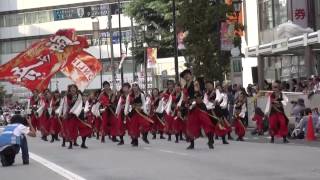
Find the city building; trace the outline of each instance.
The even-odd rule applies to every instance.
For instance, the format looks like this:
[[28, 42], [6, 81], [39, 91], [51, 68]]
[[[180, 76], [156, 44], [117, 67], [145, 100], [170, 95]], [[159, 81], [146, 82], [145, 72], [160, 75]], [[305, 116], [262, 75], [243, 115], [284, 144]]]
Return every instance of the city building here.
[[[258, 22], [257, 6], [257, 2], [258, 1], [254, 0], [253, 1], [249, 0], [250, 1], [243, 1], [242, 7], [243, 9], [243, 22], [245, 27], [244, 34], [242, 37], [242, 50], [243, 54], [245, 52], [247, 47], [255, 46], [255, 45], [259, 44]], [[242, 60], [242, 83], [243, 87], [246, 87], [250, 84], [257, 84], [257, 79], [254, 75], [256, 71], [257, 67], [257, 57], [243, 57]]]
[[[53, 1], [23, 0], [2, 0], [0, 3], [0, 64], [4, 64], [24, 50], [34, 42], [55, 33], [58, 29], [72, 28], [76, 29], [77, 34], [87, 36], [90, 47], [86, 50], [100, 60], [99, 45], [101, 46], [101, 60], [103, 64], [103, 81], [112, 81], [111, 68], [111, 40], [113, 44], [116, 73], [116, 83], [118, 90], [121, 85], [121, 77], [118, 68], [120, 61], [119, 14], [118, 0], [57, 0]], [[123, 15], [120, 7], [121, 28], [122, 36], [122, 53], [127, 52], [127, 57], [123, 65], [124, 82], [132, 83], [137, 80], [144, 87], [143, 77], [139, 76], [138, 67], [136, 72], [133, 70], [135, 65], [130, 50], [133, 31], [135, 25], [131, 18]], [[67, 84], [73, 83], [61, 73], [57, 73], [50, 83], [50, 89], [64, 91], [67, 89]], [[1, 82], [8, 94], [16, 94], [23, 99], [31, 94], [26, 89], [6, 82]], [[88, 89], [100, 89], [100, 74], [89, 85]], [[93, 22], [98, 20], [99, 24], [99, 34], [98, 39], [94, 37]], [[113, 37], [110, 37], [110, 30], [108, 26], [109, 13], [111, 13]], [[121, 7], [130, 1], [121, 0]], [[150, 83], [149, 87], [152, 87], [152, 79], [147, 79]], [[168, 63], [173, 65], [173, 61]], [[148, 78], [152, 78], [150, 73]]]
[[[246, 49], [246, 57], [258, 58], [257, 72], [252, 76], [256, 76], [259, 82], [259, 87], [262, 88], [264, 84], [264, 80], [272, 81], [276, 80], [289, 81], [292, 79], [304, 79], [308, 78], [312, 75], [318, 75], [319, 69], [319, 45], [320, 41], [319, 28], [319, 13], [320, 11], [319, 0], [257, 0], [256, 2], [252, 1], [246, 1], [247, 5], [251, 3], [256, 5], [258, 18], [258, 38], [259, 42], [254, 45], [250, 43]], [[247, 16], [248, 21], [252, 16]], [[252, 11], [247, 8], [247, 12]], [[252, 35], [248, 33], [250, 37]]]

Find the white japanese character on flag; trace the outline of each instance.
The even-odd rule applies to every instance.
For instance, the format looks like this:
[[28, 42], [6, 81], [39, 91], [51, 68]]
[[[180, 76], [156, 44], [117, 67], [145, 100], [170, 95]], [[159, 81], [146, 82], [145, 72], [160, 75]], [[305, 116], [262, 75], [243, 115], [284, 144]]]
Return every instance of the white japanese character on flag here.
[[16, 67], [11, 70], [12, 73], [13, 71], [13, 75], [18, 76], [17, 81], [20, 82], [21, 82], [23, 78], [30, 80], [35, 80], [42, 75], [40, 72], [37, 72], [33, 69], [40, 66], [44, 64], [45, 63], [50, 61], [50, 55], [46, 55], [44, 56], [39, 56], [37, 59], [40, 61], [35, 64], [30, 65], [25, 67]]
[[74, 45], [78, 45], [81, 43], [78, 41], [73, 41], [68, 38], [65, 36], [57, 36], [59, 35], [52, 37], [48, 40], [51, 42], [49, 42], [45, 45], [49, 46], [49, 49], [55, 51], [60, 52], [64, 52], [64, 49], [68, 46]]

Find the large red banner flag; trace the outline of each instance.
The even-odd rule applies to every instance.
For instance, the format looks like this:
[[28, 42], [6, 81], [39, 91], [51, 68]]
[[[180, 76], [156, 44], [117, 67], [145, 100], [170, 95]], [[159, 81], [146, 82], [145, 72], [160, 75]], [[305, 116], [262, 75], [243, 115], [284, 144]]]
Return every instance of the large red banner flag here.
[[91, 82], [102, 69], [102, 65], [95, 57], [84, 51], [81, 51], [77, 56], [71, 63], [64, 67], [61, 71], [63, 73], [73, 81], [82, 92]]
[[0, 66], [0, 80], [6, 80], [14, 84], [17, 84], [25, 87], [32, 91], [36, 89], [41, 91], [47, 88], [51, 78], [55, 74], [70, 63], [81, 51], [89, 46], [85, 37], [77, 36], [75, 34], [75, 29], [66, 29], [57, 31], [54, 35], [35, 43], [11, 60], [5, 64]]

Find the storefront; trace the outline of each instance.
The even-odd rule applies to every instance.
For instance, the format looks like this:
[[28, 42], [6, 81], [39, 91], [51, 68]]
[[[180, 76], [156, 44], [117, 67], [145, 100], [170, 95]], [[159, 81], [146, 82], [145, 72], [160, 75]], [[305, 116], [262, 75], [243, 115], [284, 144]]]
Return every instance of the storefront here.
[[305, 79], [313, 75], [318, 75], [319, 70], [320, 44], [320, 30], [318, 31], [304, 34], [299, 36], [295, 36], [290, 38], [273, 41], [269, 43], [247, 48], [246, 51], [246, 57], [258, 57], [258, 79], [259, 87], [263, 87], [263, 81], [266, 80], [272, 81], [276, 80], [287, 81], [291, 79]]
[[319, 31], [313, 33], [313, 31], [318, 29], [315, 20], [318, 14], [319, 9], [316, 2], [312, 0], [258, 0], [259, 38], [259, 45], [252, 47], [248, 47], [246, 50], [246, 57], [257, 57], [258, 61], [258, 78], [259, 88], [263, 87], [264, 80], [272, 81], [276, 80], [287, 81], [291, 79], [305, 79], [312, 75], [318, 75], [318, 60], [320, 56], [319, 39], [320, 38]]

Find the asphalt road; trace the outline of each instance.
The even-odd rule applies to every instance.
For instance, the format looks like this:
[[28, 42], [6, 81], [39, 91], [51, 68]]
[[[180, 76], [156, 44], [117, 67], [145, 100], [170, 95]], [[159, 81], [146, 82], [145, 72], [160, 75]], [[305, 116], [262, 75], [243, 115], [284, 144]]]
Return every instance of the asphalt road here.
[[320, 142], [310, 142], [291, 140], [290, 144], [281, 144], [280, 138], [275, 145], [267, 143], [269, 141], [268, 137], [264, 136], [256, 138], [249, 135], [245, 142], [230, 141], [230, 145], [222, 145], [221, 140], [215, 141], [215, 150], [209, 150], [206, 144], [206, 138], [196, 140], [196, 150], [186, 150], [187, 144], [184, 142], [178, 144], [164, 140], [151, 140], [151, 144], [147, 145], [141, 142], [139, 148], [132, 148], [128, 138], [125, 146], [118, 146], [108, 140], [104, 145], [94, 139], [88, 140], [89, 149], [85, 150], [77, 147], [72, 150], [60, 147], [60, 142], [51, 143], [42, 141], [38, 138], [29, 138], [29, 148], [31, 153], [31, 158], [30, 165], [26, 166], [21, 165], [21, 160], [20, 155], [18, 155], [15, 166], [7, 168], [0, 167], [0, 180], [25, 179], [42, 179], [55, 180], [66, 179], [109, 180], [211, 180], [271, 180], [320, 180]]

